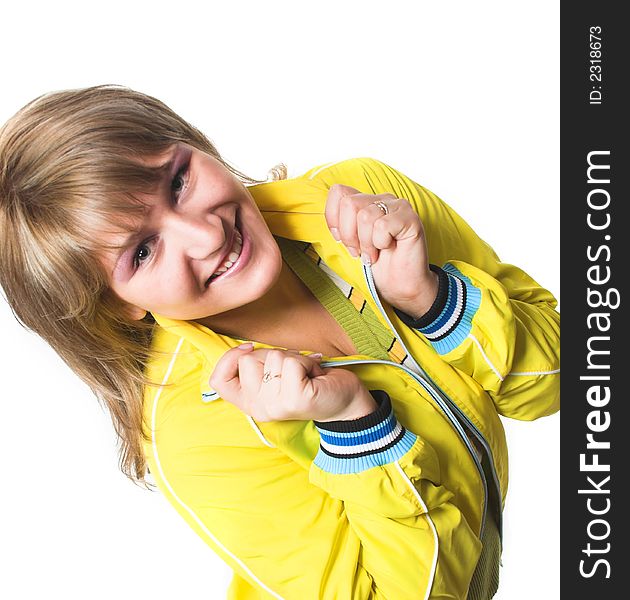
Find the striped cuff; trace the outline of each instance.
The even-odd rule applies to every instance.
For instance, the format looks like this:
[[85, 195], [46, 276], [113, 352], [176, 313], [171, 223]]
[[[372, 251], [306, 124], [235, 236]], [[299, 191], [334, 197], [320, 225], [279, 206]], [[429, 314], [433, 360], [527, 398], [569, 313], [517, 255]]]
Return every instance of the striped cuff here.
[[370, 392], [379, 406], [375, 412], [355, 420], [322, 422], [313, 421], [320, 434], [320, 447], [313, 463], [324, 471], [336, 474], [345, 474], [358, 473], [376, 466], [381, 466], [396, 461], [410, 449], [418, 437], [404, 428], [395, 417], [388, 394], [380, 390], [374, 390]]
[[434, 303], [426, 314], [415, 320], [410, 316], [398, 310], [394, 309], [399, 318], [409, 327], [416, 329], [426, 337], [436, 351], [441, 355], [446, 354], [461, 344], [468, 336], [472, 327], [472, 319], [480, 306], [481, 296], [480, 290], [472, 284], [469, 278], [465, 276], [455, 267], [446, 262], [443, 269], [430, 264], [430, 269], [439, 274], [438, 294]]

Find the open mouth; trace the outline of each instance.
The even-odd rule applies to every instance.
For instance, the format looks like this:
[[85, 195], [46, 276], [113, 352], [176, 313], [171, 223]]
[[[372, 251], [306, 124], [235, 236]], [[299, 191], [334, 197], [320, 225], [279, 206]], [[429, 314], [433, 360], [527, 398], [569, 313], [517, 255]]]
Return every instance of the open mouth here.
[[235, 226], [232, 246], [230, 249], [226, 257], [219, 268], [211, 275], [207, 282], [210, 283], [223, 275], [229, 271], [239, 259], [242, 252], [243, 242], [242, 234], [241, 234], [236, 225]]

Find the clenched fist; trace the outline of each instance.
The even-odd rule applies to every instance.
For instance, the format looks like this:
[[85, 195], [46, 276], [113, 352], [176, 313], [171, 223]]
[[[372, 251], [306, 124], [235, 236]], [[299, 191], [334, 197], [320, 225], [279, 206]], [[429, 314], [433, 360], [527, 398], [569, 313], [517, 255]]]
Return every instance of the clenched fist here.
[[352, 256], [362, 258], [365, 263], [371, 264], [374, 281], [381, 297], [392, 305], [415, 318], [420, 317], [428, 311], [437, 296], [438, 288], [438, 276], [429, 269], [425, 233], [420, 218], [407, 199], [397, 198], [391, 194], [367, 195], [352, 187], [335, 183], [329, 189], [325, 211], [326, 220], [333, 237], [344, 244]]
[[258, 421], [307, 420], [327, 421], [356, 419], [371, 413], [377, 408], [376, 402], [355, 374], [343, 368], [324, 368], [320, 367], [321, 355], [303, 355], [287, 350], [265, 348], [254, 350], [252, 344], [244, 344], [226, 352], [218, 362], [210, 379], [209, 384], [221, 397]]

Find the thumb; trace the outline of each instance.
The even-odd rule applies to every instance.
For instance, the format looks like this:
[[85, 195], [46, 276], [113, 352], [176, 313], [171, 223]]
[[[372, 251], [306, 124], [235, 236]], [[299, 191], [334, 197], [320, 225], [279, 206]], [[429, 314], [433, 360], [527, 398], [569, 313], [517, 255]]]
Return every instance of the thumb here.
[[307, 373], [310, 378], [316, 377], [324, 375], [324, 371], [320, 365], [320, 363], [323, 357], [322, 353], [312, 353], [304, 356], [313, 360]]

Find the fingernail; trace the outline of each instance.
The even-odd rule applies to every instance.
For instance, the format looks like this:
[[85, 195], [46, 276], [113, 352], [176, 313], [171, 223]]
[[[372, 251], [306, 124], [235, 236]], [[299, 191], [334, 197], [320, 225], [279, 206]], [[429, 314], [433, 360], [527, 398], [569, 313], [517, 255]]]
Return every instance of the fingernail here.
[[240, 349], [246, 350], [244, 349], [253, 349], [254, 344], [252, 342], [249, 342], [238, 345], [240, 346], [237, 347]]
[[307, 355], [308, 356], [315, 359], [320, 359], [324, 356], [323, 355], [322, 353], [312, 353]]
[[361, 260], [364, 265], [371, 265], [371, 260], [367, 254], [363, 253], [361, 253]]
[[348, 250], [351, 255], [356, 258], [357, 257], [359, 256], [359, 252], [353, 247], [348, 247]]
[[331, 226], [330, 231], [332, 235], [336, 241], [340, 241], [340, 237], [339, 232], [337, 228], [332, 227]]

